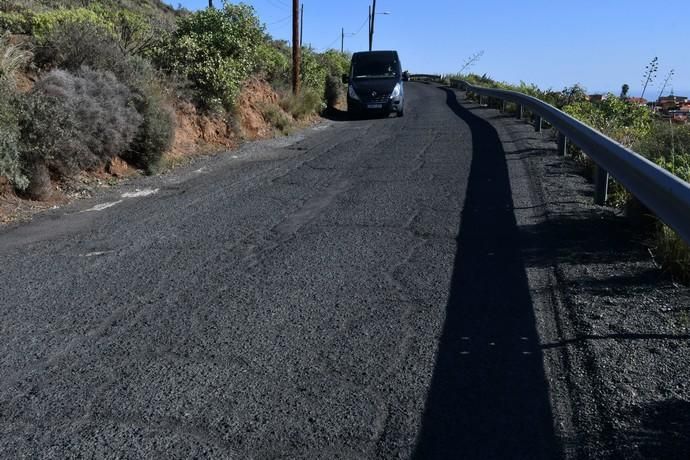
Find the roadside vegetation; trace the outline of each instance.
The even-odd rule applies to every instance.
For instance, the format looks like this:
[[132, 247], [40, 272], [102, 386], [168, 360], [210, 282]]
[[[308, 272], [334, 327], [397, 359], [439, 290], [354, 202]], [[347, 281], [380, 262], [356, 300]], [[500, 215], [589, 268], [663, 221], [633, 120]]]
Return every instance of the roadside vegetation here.
[[[679, 124], [653, 114], [651, 110], [626, 98], [627, 85], [623, 85], [621, 95], [608, 94], [602, 100], [590, 101], [584, 88], [577, 84], [560, 90], [543, 90], [535, 85], [522, 82], [517, 85], [497, 81], [485, 75], [469, 74], [458, 74], [448, 78], [465, 80], [472, 84], [515, 91], [533, 96], [550, 104], [591, 126], [625, 146], [639, 153], [685, 181], [690, 183], [690, 124]], [[655, 219], [652, 242], [654, 256], [675, 280], [690, 284], [690, 248], [672, 229]], [[626, 210], [635, 216], [634, 222], [641, 226], [640, 232], [646, 232], [648, 219], [639, 219], [652, 215], [631, 194], [612, 178], [610, 184], [609, 204]], [[581, 163], [588, 174], [592, 172], [593, 162], [574, 146], [569, 145], [570, 153]]]
[[334, 51], [319, 53], [304, 47], [302, 61], [302, 93], [296, 97], [290, 93], [291, 51], [287, 44], [269, 36], [251, 7], [226, 1], [221, 7], [194, 12], [172, 8], [157, 0], [135, 2], [130, 0], [6, 0], [0, 4], [0, 184], [7, 183], [23, 197], [39, 200], [49, 197], [55, 185], [83, 172], [106, 170], [113, 161], [122, 161], [150, 175], [158, 170], [178, 131], [178, 112], [191, 113], [227, 127], [225, 131], [237, 133], [244, 110], [241, 95], [249, 81], [258, 81], [269, 88], [270, 94], [258, 109], [260, 121], [274, 128], [275, 132], [286, 133], [340, 98], [343, 90], [333, 77], [346, 73], [350, 56]]

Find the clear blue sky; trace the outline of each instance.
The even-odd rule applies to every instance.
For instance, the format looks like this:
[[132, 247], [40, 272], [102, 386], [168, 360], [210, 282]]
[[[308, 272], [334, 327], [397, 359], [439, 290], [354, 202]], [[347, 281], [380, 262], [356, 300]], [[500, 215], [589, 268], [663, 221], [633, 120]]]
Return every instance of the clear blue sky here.
[[[618, 91], [623, 83], [629, 83], [633, 95], [640, 95], [644, 66], [655, 56], [659, 57], [659, 70], [656, 81], [645, 97], [656, 96], [669, 69], [676, 69], [672, 85], [676, 95], [690, 95], [690, 16], [690, 0], [664, 0], [657, 2], [634, 0], [439, 0], [435, 1], [377, 0], [377, 11], [392, 13], [377, 16], [374, 46], [379, 49], [398, 49], [404, 68], [417, 73], [452, 73], [460, 69], [464, 60], [475, 52], [483, 50], [485, 56], [470, 70], [513, 83], [523, 80], [541, 87], [558, 89], [579, 82], [591, 92]], [[303, 0], [305, 10], [304, 42], [321, 51], [329, 47], [340, 49], [340, 27], [347, 33], [360, 33], [346, 38], [344, 47], [351, 52], [367, 48], [367, 10], [370, 0]], [[291, 40], [291, 0], [245, 0], [246, 4], [252, 5], [272, 37]], [[208, 0], [167, 1], [174, 6], [181, 5], [192, 10], [205, 7]], [[213, 0], [217, 7], [221, 0]]]

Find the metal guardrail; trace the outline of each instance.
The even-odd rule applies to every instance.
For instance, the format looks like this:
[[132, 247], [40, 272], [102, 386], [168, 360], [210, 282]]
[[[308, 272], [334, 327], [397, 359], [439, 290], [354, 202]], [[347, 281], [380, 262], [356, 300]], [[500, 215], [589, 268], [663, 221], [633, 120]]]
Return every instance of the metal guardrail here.
[[410, 74], [410, 80], [415, 81], [415, 80], [420, 81], [418, 80], [436, 81], [440, 81], [442, 77], [441, 75], [427, 74]]
[[665, 223], [679, 234], [690, 245], [690, 184], [594, 129], [541, 100], [518, 92], [474, 86], [460, 80], [451, 80], [451, 86], [461, 88], [478, 95], [481, 103], [482, 96], [512, 102], [517, 105], [517, 117], [522, 119], [524, 107], [535, 115], [535, 129], [540, 132], [543, 118], [559, 132], [558, 143], [559, 154], [565, 155], [567, 142], [572, 142], [594, 161], [597, 165], [595, 201], [599, 204], [605, 204], [609, 173]]

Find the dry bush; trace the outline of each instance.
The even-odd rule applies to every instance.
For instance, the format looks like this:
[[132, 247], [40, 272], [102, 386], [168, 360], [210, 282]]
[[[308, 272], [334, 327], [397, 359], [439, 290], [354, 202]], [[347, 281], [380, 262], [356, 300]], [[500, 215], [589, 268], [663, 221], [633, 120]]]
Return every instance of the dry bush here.
[[30, 49], [25, 46], [17, 44], [12, 44], [9, 32], [0, 34], [0, 79], [9, 80], [13, 79], [15, 73], [31, 61], [33, 55]]
[[78, 166], [76, 161], [79, 157], [88, 153], [83, 151], [84, 147], [77, 142], [77, 136], [76, 124], [73, 114], [65, 109], [61, 100], [46, 95], [37, 90], [23, 98], [21, 111], [19, 115], [20, 139], [19, 146], [23, 168], [29, 179], [29, 183], [26, 192], [33, 199], [46, 199], [50, 193], [50, 178], [48, 172], [49, 168], [54, 170], [56, 174], [67, 175], [74, 171]]
[[20, 133], [18, 122], [18, 117], [16, 105], [18, 96], [15, 92], [11, 84], [6, 80], [0, 79], [0, 176], [7, 178], [12, 185], [20, 190], [24, 189], [28, 185], [28, 181], [22, 170], [19, 146]]
[[296, 119], [302, 119], [312, 114], [319, 113], [323, 107], [320, 94], [314, 90], [309, 89], [305, 89], [297, 96], [290, 94], [286, 95], [280, 102], [281, 107], [287, 112], [291, 114]]
[[266, 103], [261, 106], [261, 114], [265, 121], [285, 135], [289, 134], [293, 127], [293, 121], [280, 107], [273, 103]]
[[330, 75], [326, 77], [325, 90], [325, 97], [326, 103], [328, 108], [332, 108], [336, 106], [343, 95], [343, 84], [340, 76]]
[[[143, 119], [132, 105], [132, 95], [129, 89], [117, 80], [112, 73], [95, 71], [84, 67], [77, 75], [61, 70], [52, 71], [43, 78], [38, 81], [33, 91], [33, 99], [39, 102], [30, 111], [30, 116], [42, 117], [39, 106], [44, 105], [58, 118], [71, 121], [62, 128], [71, 132], [71, 139], [60, 138], [60, 142], [66, 145], [47, 150], [45, 156], [52, 168], [62, 174], [69, 174], [72, 169], [91, 169], [102, 165], [115, 156], [127, 151]], [[42, 129], [35, 127], [31, 133], [27, 132], [33, 140], [32, 144], [44, 144], [48, 141]]]
[[[125, 55], [112, 35], [97, 24], [86, 22], [74, 22], [58, 25], [48, 36], [42, 49], [43, 64], [62, 67], [83, 74], [83, 65], [104, 72], [112, 72], [121, 84], [115, 92], [111, 81], [104, 86], [105, 92], [103, 96], [119, 107], [129, 106], [125, 112], [120, 111], [112, 127], [103, 138], [95, 137], [85, 125], [80, 128], [85, 142], [99, 159], [107, 159], [119, 154], [128, 161], [150, 173], [154, 171], [164, 152], [171, 144], [174, 133], [174, 118], [172, 110], [166, 106], [163, 88], [155, 71], [149, 62], [141, 57]], [[94, 120], [103, 119], [99, 109], [107, 106], [102, 98], [89, 110], [96, 112]], [[69, 82], [59, 84], [64, 100], [69, 100]], [[139, 115], [139, 122], [135, 123], [129, 108], [135, 108]], [[91, 87], [85, 96], [93, 101], [95, 93]], [[136, 128], [125, 132], [121, 128], [135, 124]], [[64, 79], [64, 74], [56, 73], [53, 80]], [[104, 145], [97, 145], [102, 140]], [[83, 167], [94, 162], [87, 162]]]

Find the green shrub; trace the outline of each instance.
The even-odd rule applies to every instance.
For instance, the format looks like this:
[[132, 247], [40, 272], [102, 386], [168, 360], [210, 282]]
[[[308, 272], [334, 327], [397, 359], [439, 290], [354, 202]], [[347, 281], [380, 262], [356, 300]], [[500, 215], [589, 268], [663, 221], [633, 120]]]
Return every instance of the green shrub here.
[[[126, 152], [133, 140], [143, 119], [132, 105], [132, 94], [126, 86], [118, 81], [112, 73], [92, 70], [83, 67], [77, 75], [61, 70], [54, 70], [38, 81], [34, 89], [34, 94], [43, 95], [51, 101], [51, 110], [56, 112], [56, 116], [72, 120], [70, 146], [57, 153], [49, 154], [50, 166], [64, 174], [75, 167], [82, 169], [89, 169], [102, 165], [114, 156]], [[32, 134], [41, 144], [45, 135], [36, 128]], [[67, 152], [75, 152], [69, 158]]]
[[600, 102], [592, 103], [587, 101], [577, 102], [564, 107], [565, 112], [603, 133], [624, 145], [630, 147], [639, 139], [643, 138], [650, 132], [652, 120], [650, 111], [646, 108], [620, 99], [609, 93], [606, 98]]
[[321, 97], [324, 93], [325, 89], [325, 82], [326, 78], [329, 74], [328, 69], [322, 65], [317, 54], [312, 50], [308, 48], [303, 48], [301, 56], [301, 78], [302, 86], [307, 90], [312, 90]]
[[143, 169], [149, 174], [153, 173], [157, 170], [164, 153], [170, 146], [174, 137], [175, 123], [173, 111], [165, 106], [163, 92], [157, 81], [152, 80], [139, 87], [135, 95], [135, 106], [143, 118], [143, 122], [139, 128], [134, 139], [126, 153], [122, 156], [129, 162]]
[[323, 53], [317, 55], [317, 60], [321, 66], [325, 68], [328, 75], [342, 77], [342, 75], [349, 73], [349, 69], [351, 57], [349, 54], [340, 52], [333, 50], [328, 50]]
[[112, 29], [115, 35], [118, 44], [123, 53], [130, 55], [149, 55], [159, 43], [160, 36], [166, 32], [164, 24], [156, 23], [155, 27], [150, 20], [139, 14], [128, 10], [121, 9], [114, 11], [110, 11], [107, 16], [112, 25]]
[[258, 45], [256, 59], [258, 61], [254, 72], [261, 76], [274, 85], [282, 85], [288, 83], [290, 76], [291, 62], [290, 51], [283, 42], [272, 42], [266, 42]]
[[334, 107], [342, 96], [343, 92], [342, 75], [347, 74], [349, 70], [350, 60], [350, 55], [333, 50], [329, 50], [316, 56], [316, 60], [325, 72], [324, 89], [324, 99], [328, 107]]
[[36, 13], [26, 13], [30, 22], [32, 35], [40, 41], [52, 33], [54, 29], [62, 25], [70, 23], [86, 23], [98, 26], [104, 29], [112, 31], [113, 26], [111, 21], [105, 15], [102, 8], [99, 12], [91, 8], [84, 8], [64, 9], [62, 8], [49, 11]]
[[208, 9], [196, 12], [179, 20], [177, 29], [171, 36], [169, 42], [160, 47], [156, 53], [156, 60], [161, 67], [171, 72], [186, 76], [200, 89], [204, 104], [209, 107], [221, 106], [230, 110], [235, 102], [244, 81], [256, 67], [257, 49], [264, 40], [264, 33], [252, 8], [246, 5], [235, 5], [225, 2], [222, 9]]
[[165, 30], [165, 25], [160, 23], [153, 25], [150, 19], [132, 11], [119, 8], [107, 8], [95, 2], [87, 8], [61, 9], [40, 13], [24, 13], [30, 25], [31, 32], [45, 49], [43, 55], [48, 57], [53, 53], [72, 55], [72, 59], [66, 62], [74, 62], [74, 56], [80, 56], [86, 52], [83, 65], [90, 65], [93, 60], [92, 50], [99, 46], [108, 45], [104, 50], [109, 55], [115, 54], [111, 48], [115, 48], [121, 55], [144, 55], [150, 53]]
[[[646, 108], [620, 99], [612, 94], [608, 94], [604, 100], [594, 103], [587, 101], [582, 101], [567, 105], [562, 109], [567, 113], [629, 148], [649, 134], [652, 126], [652, 117], [650, 111]], [[629, 192], [622, 187], [618, 182], [611, 180], [609, 187], [609, 204], [618, 207], [625, 206], [632, 198]], [[588, 171], [592, 170], [593, 162], [588, 158], [583, 161]]]
[[31, 21], [31, 17], [28, 15], [16, 12], [6, 12], [0, 11], [0, 30], [4, 30], [14, 34], [30, 34], [32, 30]]
[[686, 150], [690, 145], [686, 145], [681, 151], [677, 150], [673, 153], [655, 158], [655, 162], [660, 166], [686, 182], [690, 182], [690, 151]]
[[121, 66], [125, 57], [117, 44], [113, 34], [101, 25], [87, 21], [59, 22], [46, 34], [37, 50], [36, 61], [38, 65], [49, 68], [56, 67], [76, 72], [83, 66], [87, 66], [93, 69], [114, 71]]
[[560, 109], [567, 105], [574, 104], [580, 102], [586, 102], [587, 97], [586, 93], [586, 89], [579, 84], [575, 84], [560, 91], [556, 91], [551, 89], [543, 90], [534, 84], [529, 84], [523, 81], [516, 85], [498, 81], [495, 80], [486, 74], [481, 75], [473, 74], [454, 74], [446, 77], [449, 79], [460, 79], [474, 85], [503, 89], [519, 92], [535, 97]]
[[669, 120], [655, 120], [652, 124], [649, 133], [638, 140], [634, 147], [636, 151], [656, 161], [659, 159], [665, 159], [664, 163], [668, 163], [674, 156], [685, 155], [690, 155], [690, 125], [680, 125], [674, 124]]
[[0, 10], [13, 13], [21, 13], [29, 11], [36, 13], [44, 13], [59, 9], [86, 9], [94, 11], [100, 14], [115, 11], [119, 9], [125, 9], [153, 21], [172, 25], [174, 18], [187, 13], [183, 8], [177, 10], [161, 1], [121, 0], [0, 0]]

